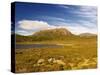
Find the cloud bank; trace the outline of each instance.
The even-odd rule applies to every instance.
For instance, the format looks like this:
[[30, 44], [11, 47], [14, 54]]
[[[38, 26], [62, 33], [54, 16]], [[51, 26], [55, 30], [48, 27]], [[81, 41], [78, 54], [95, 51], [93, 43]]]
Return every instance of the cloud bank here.
[[[65, 28], [72, 32], [72, 33], [78, 35], [76, 34], [84, 33], [88, 33], [86, 32], [91, 33], [97, 34], [97, 30], [94, 28], [90, 28], [92, 29], [76, 24], [78, 25], [73, 26], [75, 25], [70, 25], [66, 23], [63, 25], [61, 25], [57, 26], [48, 24], [47, 22], [35, 20], [36, 21], [32, 20], [20, 20], [22, 21], [18, 21], [18, 27], [16, 29], [16, 33], [19, 33], [17, 34], [28, 36], [26, 35], [31, 35], [38, 31], [48, 29], [61, 28]], [[66, 24], [66, 25], [65, 26], [65, 24]]]

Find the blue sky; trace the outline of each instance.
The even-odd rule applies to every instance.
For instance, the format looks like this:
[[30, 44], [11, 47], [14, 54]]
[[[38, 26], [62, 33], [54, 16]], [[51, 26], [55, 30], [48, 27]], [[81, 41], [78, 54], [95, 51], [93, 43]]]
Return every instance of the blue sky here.
[[65, 28], [72, 32], [72, 33], [78, 35], [76, 34], [85, 33], [93, 33], [97, 34], [97, 8], [93, 6], [82, 6], [76, 5], [78, 6], [74, 5], [66, 5], [50, 4], [33, 3], [23, 3], [18, 2], [16, 3], [15, 12], [15, 24], [16, 30], [14, 31], [18, 34], [23, 35], [31, 35], [40, 30], [50, 29], [59, 28]]

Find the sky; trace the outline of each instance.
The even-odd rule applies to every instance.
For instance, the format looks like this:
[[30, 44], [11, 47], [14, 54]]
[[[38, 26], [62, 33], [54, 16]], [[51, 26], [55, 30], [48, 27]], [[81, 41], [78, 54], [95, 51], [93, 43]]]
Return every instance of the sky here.
[[[15, 25], [15, 32], [16, 33], [18, 34], [28, 36], [26, 35], [31, 35], [38, 31], [48, 29], [61, 28], [65, 28], [67, 29], [74, 34], [79, 35], [77, 34], [86, 33], [90, 33], [97, 34], [97, 7], [92, 6], [88, 6], [72, 5], [67, 5], [51, 4], [34, 3], [26, 3], [20, 2], [16, 2], [15, 5], [15, 24], [13, 24], [13, 21], [11, 25]], [[12, 26], [12, 31], [14, 28], [13, 28], [14, 26]]]

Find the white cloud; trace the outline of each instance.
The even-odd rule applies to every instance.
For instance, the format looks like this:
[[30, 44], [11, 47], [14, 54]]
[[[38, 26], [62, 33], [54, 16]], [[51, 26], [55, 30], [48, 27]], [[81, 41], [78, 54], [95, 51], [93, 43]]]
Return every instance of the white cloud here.
[[78, 23], [85, 27], [93, 28], [97, 28], [97, 23], [95, 21], [95, 23], [91, 21], [83, 20], [79, 20]]
[[[64, 23], [64, 26], [63, 24], [55, 26], [53, 25], [48, 24], [47, 22], [41, 21], [25, 20], [21, 20], [23, 21], [19, 21], [18, 24], [19, 24], [17, 30], [16, 28], [16, 33], [23, 35], [31, 35], [35, 32], [41, 30], [49, 29], [60, 28], [65, 28], [72, 32], [74, 34], [87, 33], [85, 32], [93, 33], [97, 33], [97, 31], [96, 27], [89, 28], [78, 24], [76, 23], [77, 24], [73, 23], [73, 25], [70, 25], [70, 23]], [[84, 23], [85, 23], [85, 22], [84, 21]]]
[[59, 7], [66, 9], [71, 8], [69, 6], [65, 5], [60, 5]]
[[19, 28], [27, 30], [32, 30], [45, 29], [49, 27], [48, 23], [47, 22], [39, 21], [26, 20], [23, 20], [18, 22], [19, 26]]
[[95, 7], [90, 6], [92, 7], [88, 6], [83, 7], [85, 6], [80, 6], [78, 10], [75, 10], [77, 11], [73, 13], [75, 13], [85, 15], [91, 15], [96, 16], [97, 14], [97, 8]]
[[43, 18], [47, 20], [56, 21], [67, 21], [63, 18], [58, 17], [46, 16], [40, 16]]
[[88, 28], [78, 25], [76, 26], [69, 26], [67, 27], [72, 33], [77, 35], [83, 33], [90, 33], [97, 34], [97, 29], [93, 28]]
[[17, 30], [16, 33], [22, 35], [26, 36], [31, 35], [35, 32], [31, 32], [24, 30]]
[[47, 22], [42, 21], [38, 21], [34, 20], [36, 21], [32, 20], [22, 20], [18, 22], [18, 27], [16, 29], [16, 33], [23, 35], [31, 35], [35, 32], [41, 30], [50, 29], [57, 28], [54, 26], [49, 25]]
[[[78, 29], [82, 32], [84, 31], [96, 33], [97, 31], [97, 7], [91, 6], [81, 6], [76, 10], [74, 10], [73, 14], [79, 17], [81, 19], [76, 21], [78, 22], [75, 22], [76, 26], [78, 25], [77, 24], [81, 24], [79, 25], [78, 26], [77, 29], [78, 27], [79, 27], [81, 28]], [[77, 31], [76, 29], [75, 31]], [[80, 26], [83, 26], [81, 27]], [[74, 29], [75, 29], [75, 28], [74, 27]]]
[[97, 18], [97, 8], [92, 6], [91, 7], [89, 6], [80, 6], [79, 9], [73, 12], [75, 14], [78, 16], [83, 17], [88, 19], [88, 21], [94, 21], [95, 22]]

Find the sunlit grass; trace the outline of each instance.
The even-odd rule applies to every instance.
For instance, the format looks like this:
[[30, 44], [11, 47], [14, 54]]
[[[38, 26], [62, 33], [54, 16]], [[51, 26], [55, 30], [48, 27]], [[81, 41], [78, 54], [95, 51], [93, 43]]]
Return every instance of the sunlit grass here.
[[[94, 38], [77, 38], [77, 39], [75, 38], [67, 40], [51, 41], [31, 42], [23, 42], [18, 44], [31, 44], [35, 43], [44, 44], [62, 44], [62, 47], [60, 48], [50, 48], [46, 47], [42, 48], [37, 48], [21, 49], [16, 49], [16, 72], [38, 72], [51, 71], [68, 70], [86, 69], [90, 69], [98, 67], [97, 66], [97, 47], [96, 38], [92, 37]], [[39, 62], [41, 63], [38, 63], [42, 58], [44, 60]], [[65, 45], [67, 44], [72, 44], [70, 45]]]

